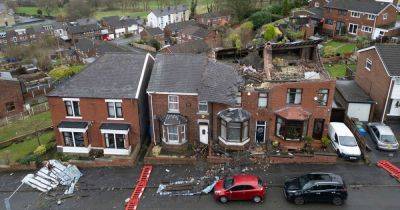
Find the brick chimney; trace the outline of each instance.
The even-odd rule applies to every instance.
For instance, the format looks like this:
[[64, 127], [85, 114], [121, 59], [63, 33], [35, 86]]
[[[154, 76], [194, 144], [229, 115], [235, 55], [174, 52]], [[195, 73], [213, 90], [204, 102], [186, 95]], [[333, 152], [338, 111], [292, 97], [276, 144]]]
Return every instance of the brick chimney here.
[[263, 52], [264, 66], [264, 71], [266, 75], [266, 79], [269, 80], [271, 80], [271, 71], [272, 71], [274, 67], [273, 68], [272, 57], [272, 47], [270, 42], [267, 42], [265, 45]]

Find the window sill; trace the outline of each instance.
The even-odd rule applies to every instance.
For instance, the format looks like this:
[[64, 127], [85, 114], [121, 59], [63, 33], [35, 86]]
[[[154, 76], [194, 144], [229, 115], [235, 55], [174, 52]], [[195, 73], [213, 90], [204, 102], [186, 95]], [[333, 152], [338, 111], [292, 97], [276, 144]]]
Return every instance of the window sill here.
[[88, 147], [78, 147], [62, 146], [57, 146], [57, 148], [61, 148], [62, 152], [65, 153], [75, 153], [84, 154], [88, 154], [90, 150]]
[[116, 120], [114, 121], [120, 120], [124, 120], [124, 118], [107, 118], [107, 120]]
[[231, 142], [226, 140], [219, 136], [218, 135], [218, 139], [224, 144], [230, 146], [243, 146], [249, 142], [250, 140], [250, 138], [248, 138], [245, 140], [241, 142]]
[[80, 116], [66, 116], [67, 119], [82, 119], [82, 117]]
[[109, 148], [105, 148], [103, 149], [104, 155], [130, 155], [131, 151], [131, 146], [127, 149], [121, 149]]
[[180, 113], [179, 110], [168, 110], [168, 113]]
[[167, 143], [166, 139], [162, 139], [163, 142], [168, 145], [182, 145], [186, 143], [188, 141], [186, 140], [181, 141], [183, 142], [178, 142], [172, 141], [174, 142], [168, 141]]
[[209, 112], [199, 112], [196, 114], [201, 115], [209, 115]]

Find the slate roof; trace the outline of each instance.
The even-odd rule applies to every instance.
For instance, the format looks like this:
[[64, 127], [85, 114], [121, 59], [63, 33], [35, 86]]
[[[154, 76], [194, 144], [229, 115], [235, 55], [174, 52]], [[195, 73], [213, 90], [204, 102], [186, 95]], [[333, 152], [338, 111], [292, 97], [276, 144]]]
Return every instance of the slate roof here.
[[145, 54], [125, 53], [110, 53], [102, 56], [94, 62], [87, 66], [84, 70], [58, 86], [48, 94], [48, 96], [69, 97], [75, 97], [79, 98], [83, 97], [92, 98], [134, 98], [137, 90], [140, 78], [146, 55]]
[[85, 38], [78, 40], [75, 45], [76, 49], [80, 51], [85, 52], [95, 49], [97, 54], [101, 55], [106, 53], [121, 52], [130, 52], [130, 51], [124, 48], [118, 46], [109, 42], [98, 40], [93, 40], [95, 41]]
[[188, 9], [189, 8], [185, 5], [178, 5], [176, 6], [172, 6], [160, 9], [152, 10], [152, 12], [155, 16], [159, 17], [164, 16], [171, 14], [179, 13], [180, 12], [187, 11]]
[[348, 103], [375, 103], [354, 80], [337, 80], [336, 83], [336, 90], [343, 96], [344, 100]]
[[61, 128], [80, 128], [84, 129], [84, 128], [88, 127], [88, 122], [82, 121], [61, 121], [61, 123], [56, 127]]
[[105, 17], [101, 20], [112, 27], [116, 28], [120, 28], [127, 27], [137, 24], [138, 25], [142, 24], [142, 22], [140, 19], [126, 18], [122, 18], [118, 16], [108, 16], [110, 17]]
[[249, 112], [241, 108], [228, 108], [230, 109], [226, 109], [218, 113], [219, 118], [220, 117], [227, 122], [244, 122], [249, 120], [251, 115]]
[[194, 20], [189, 20], [187, 21], [177, 22], [169, 24], [165, 27], [167, 29], [173, 32], [179, 32], [181, 31], [186, 27], [190, 25], [196, 26], [200, 25]]
[[388, 71], [390, 76], [400, 76], [400, 45], [394, 44], [377, 44], [379, 45], [375, 45], [375, 47]]
[[163, 35], [165, 33], [158, 27], [154, 27], [156, 28], [147, 28], [145, 29], [147, 33], [148, 33], [153, 36], [159, 35]]
[[100, 26], [97, 24], [90, 24], [86, 25], [77, 25], [68, 27], [67, 31], [70, 33], [75, 34], [79, 34], [88, 32], [97, 31], [101, 30]]
[[208, 30], [198, 26], [189, 25], [183, 29], [182, 32], [184, 34], [190, 35], [195, 37], [204, 38], [208, 35], [209, 31]]
[[204, 40], [195, 40], [191, 41], [174, 45], [168, 47], [169, 52], [174, 53], [187, 53], [198, 54], [205, 53], [211, 50], [211, 49]]
[[162, 121], [164, 125], [177, 125], [186, 124], [187, 122], [187, 118], [182, 115], [178, 113], [168, 113], [162, 117], [161, 120]]
[[238, 86], [243, 83], [243, 79], [238, 75], [233, 66], [211, 60], [202, 55], [176, 54], [158, 54], [154, 66], [148, 88], [148, 92], [167, 92], [190, 93], [198, 93], [200, 100], [227, 104], [231, 105], [235, 103], [235, 95], [238, 91]]
[[385, 2], [380, 2], [373, 0], [332, 0], [324, 7], [339, 9], [356, 11], [377, 14], [388, 5], [391, 3]]
[[100, 129], [111, 130], [129, 130], [131, 126], [130, 124], [120, 123], [102, 123], [100, 127]]
[[323, 8], [319, 7], [313, 7], [308, 9], [309, 12], [313, 13], [312, 17], [318, 19], [323, 19]]
[[197, 17], [202, 18], [213, 19], [215, 18], [226, 17], [230, 15], [225, 15], [218, 12], [208, 12], [210, 13], [206, 13], [198, 15]]

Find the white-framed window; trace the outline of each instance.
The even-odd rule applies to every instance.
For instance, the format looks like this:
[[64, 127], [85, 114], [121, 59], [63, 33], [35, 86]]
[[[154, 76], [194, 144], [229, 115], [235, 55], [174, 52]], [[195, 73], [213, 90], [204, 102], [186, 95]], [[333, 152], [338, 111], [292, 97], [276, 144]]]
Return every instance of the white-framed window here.
[[67, 99], [63, 99], [66, 109], [67, 118], [68, 117], [80, 117], [81, 115], [80, 110], [79, 99], [73, 99], [65, 98]]
[[259, 93], [258, 102], [258, 107], [261, 108], [266, 108], [268, 103], [268, 94], [266, 93]]
[[299, 104], [301, 103], [302, 93], [302, 89], [290, 88], [289, 88], [287, 92], [287, 104]]
[[164, 132], [165, 132], [164, 137], [165, 141], [168, 143], [176, 144], [181, 143], [185, 143], [186, 141], [186, 126], [182, 124], [182, 125], [163, 126]]
[[367, 58], [366, 61], [365, 68], [369, 71], [371, 71], [372, 67], [372, 61], [371, 60]]
[[200, 113], [208, 113], [208, 102], [206, 101], [199, 101], [199, 104], [198, 109]]
[[241, 106], [242, 105], [242, 101], [241, 92], [237, 92], [239, 93], [236, 93], [235, 102], [236, 102], [236, 106]]
[[375, 20], [376, 16], [377, 15], [369, 14], [368, 15], [368, 20]]
[[106, 100], [108, 113], [108, 118], [117, 119], [121, 119], [123, 118], [122, 105], [122, 100]]
[[179, 112], [179, 99], [177, 95], [168, 95], [168, 110], [171, 112]]
[[249, 127], [248, 129], [249, 124], [248, 121], [240, 122], [229, 122], [229, 123], [222, 119], [220, 121], [220, 138], [228, 142], [242, 142], [248, 139], [249, 137]]
[[64, 140], [64, 145], [68, 147], [84, 147], [84, 133], [80, 132], [62, 132]]
[[366, 26], [362, 26], [362, 29], [361, 29], [363, 32], [372, 33], [372, 27]]
[[349, 23], [349, 26], [348, 33], [353, 34], [357, 34], [358, 25], [357, 24]]
[[317, 102], [319, 106], [327, 106], [328, 99], [329, 95], [329, 89], [326, 89], [322, 88], [324, 89], [319, 89], [317, 95]]
[[319, 3], [320, 2], [315, 2], [315, 5], [313, 6], [318, 7], [320, 6]]
[[104, 133], [104, 136], [106, 148], [115, 149], [125, 149], [125, 143], [126, 135], [122, 134], [110, 133]]
[[358, 12], [352, 11], [351, 13], [351, 17], [360, 18], [361, 14], [362, 13]]
[[388, 14], [386, 13], [384, 14], [383, 15], [383, 20], [386, 20], [388, 18]]

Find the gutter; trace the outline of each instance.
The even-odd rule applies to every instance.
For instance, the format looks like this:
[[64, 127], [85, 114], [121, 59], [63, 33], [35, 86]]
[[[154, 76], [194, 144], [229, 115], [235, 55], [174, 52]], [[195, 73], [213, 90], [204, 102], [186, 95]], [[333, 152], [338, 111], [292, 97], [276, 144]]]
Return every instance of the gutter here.
[[149, 92], [150, 100], [151, 115], [151, 119], [152, 133], [154, 145], [158, 145], [156, 144], [155, 135], [154, 120], [153, 104], [152, 98], [152, 94], [150, 93]]
[[391, 80], [389, 89], [387, 95], [385, 104], [384, 111], [381, 118], [381, 123], [383, 123], [386, 113], [388, 102], [390, 93], [392, 92], [393, 84], [394, 80], [392, 76], [391, 79]]

